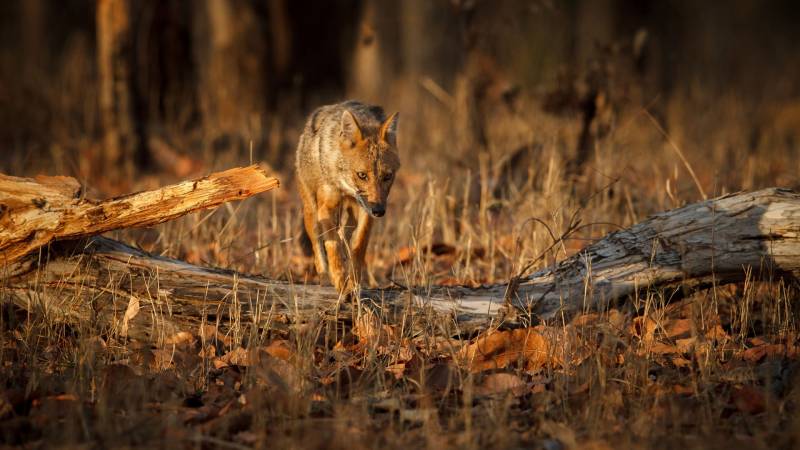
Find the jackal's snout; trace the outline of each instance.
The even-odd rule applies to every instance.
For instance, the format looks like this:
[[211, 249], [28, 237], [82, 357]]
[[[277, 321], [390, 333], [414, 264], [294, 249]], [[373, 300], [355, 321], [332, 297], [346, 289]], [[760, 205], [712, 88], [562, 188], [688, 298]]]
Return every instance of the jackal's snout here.
[[385, 204], [381, 203], [367, 203], [368, 211], [373, 217], [379, 218], [384, 216], [386, 211]]

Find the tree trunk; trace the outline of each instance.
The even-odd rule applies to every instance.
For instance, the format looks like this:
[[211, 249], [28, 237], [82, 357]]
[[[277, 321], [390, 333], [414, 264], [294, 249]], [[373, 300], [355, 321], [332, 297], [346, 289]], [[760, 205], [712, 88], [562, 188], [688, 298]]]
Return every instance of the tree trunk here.
[[271, 56], [271, 68], [276, 78], [284, 82], [288, 76], [291, 61], [293, 42], [292, 44], [291, 27], [286, 0], [268, 0], [267, 3], [269, 34], [271, 45], [269, 45]]
[[[754, 278], [769, 279], [800, 274], [800, 195], [783, 189], [766, 189], [761, 191], [728, 195], [653, 216], [631, 228], [613, 233], [559, 264], [507, 283], [476, 288], [450, 287], [363, 290], [361, 299], [391, 311], [434, 311], [452, 316], [453, 333], [474, 331], [500, 321], [561, 320], [583, 310], [597, 310], [647, 289], [664, 289], [669, 298], [679, 288], [682, 294], [716, 285], [744, 280], [748, 271]], [[0, 297], [24, 308], [79, 322], [90, 320], [106, 325], [110, 332], [146, 339], [163, 339], [179, 331], [196, 331], [203, 322], [216, 322], [224, 329], [260, 328], [318, 318], [325, 310], [336, 315], [353, 307], [328, 286], [290, 284], [224, 270], [199, 267], [180, 261], [154, 256], [109, 239], [97, 237], [85, 242], [65, 241], [40, 254], [35, 252], [5, 267]]]
[[268, 93], [264, 89], [268, 84], [264, 78], [272, 75], [266, 72], [265, 58], [266, 52], [265, 35], [259, 19], [250, 3], [242, 0], [204, 0], [197, 3], [193, 23], [193, 44], [199, 67], [199, 96], [204, 129], [209, 142], [222, 137], [235, 139], [230, 144], [239, 151], [252, 141], [257, 148], [261, 145]]
[[[347, 69], [347, 81], [346, 91], [349, 98], [361, 99], [367, 102], [394, 108], [397, 95], [394, 91], [396, 84], [403, 76], [403, 62], [407, 59], [403, 53], [402, 30], [404, 23], [401, 14], [407, 5], [402, 2], [388, 2], [380, 0], [366, 0], [362, 4], [359, 20], [355, 25], [356, 34], [352, 46], [352, 54]], [[420, 29], [414, 29], [416, 34]]]
[[24, 76], [29, 79], [40, 76], [42, 72], [46, 69], [45, 62], [49, 60], [48, 49], [46, 42], [47, 33], [46, 28], [46, 21], [47, 17], [42, 0], [27, 0], [19, 3], [21, 8], [21, 36], [22, 46], [25, 56], [23, 60], [23, 66]]
[[126, 0], [98, 0], [96, 8], [97, 58], [100, 113], [104, 146], [101, 166], [105, 173], [132, 175], [133, 164], [143, 150], [140, 133], [137, 131], [134, 110], [133, 68], [132, 63], [133, 39], [131, 31], [130, 3]]

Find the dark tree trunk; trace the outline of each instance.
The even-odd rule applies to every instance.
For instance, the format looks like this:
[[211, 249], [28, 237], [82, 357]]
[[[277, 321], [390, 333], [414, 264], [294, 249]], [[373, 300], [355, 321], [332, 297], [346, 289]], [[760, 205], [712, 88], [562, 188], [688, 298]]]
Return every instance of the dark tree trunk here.
[[100, 112], [104, 146], [103, 151], [102, 169], [106, 174], [123, 175], [128, 179], [132, 178], [134, 166], [146, 161], [146, 150], [144, 145], [142, 128], [143, 124], [138, 121], [136, 113], [137, 101], [135, 97], [133, 54], [133, 36], [131, 18], [131, 6], [128, 0], [98, 0], [96, 8], [97, 58]]

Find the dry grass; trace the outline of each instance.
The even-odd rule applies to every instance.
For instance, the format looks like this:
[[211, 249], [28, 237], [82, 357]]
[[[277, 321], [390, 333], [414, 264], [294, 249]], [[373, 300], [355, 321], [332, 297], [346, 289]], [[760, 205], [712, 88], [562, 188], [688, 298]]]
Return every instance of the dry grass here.
[[[120, 338], [89, 323], [75, 324], [5, 306], [2, 315], [1, 352], [0, 439], [9, 446], [238, 448], [245, 447], [310, 448], [441, 447], [476, 448], [792, 448], [798, 443], [798, 322], [796, 285], [748, 281], [742, 285], [718, 287], [670, 304], [661, 292], [650, 292], [620, 308], [526, 330], [503, 330], [473, 338], [448, 335], [447, 318], [410, 312], [393, 322], [360, 308], [354, 317], [295, 324], [286, 331], [254, 327], [240, 316], [221, 335], [212, 324], [165, 340], [159, 345]], [[429, 125], [447, 123], [449, 111], [420, 92], [416, 114], [403, 114], [411, 129], [430, 128], [402, 146], [404, 166], [393, 191], [388, 215], [375, 228], [368, 260], [371, 285], [476, 284], [498, 282], [564, 258], [612, 230], [631, 225], [651, 213], [679, 206], [707, 195], [775, 185], [800, 188], [800, 108], [789, 100], [753, 110], [734, 98], [712, 99], [676, 96], [664, 105], [667, 140], [646, 111], [632, 107], [618, 112], [611, 135], [597, 143], [593, 157], [580, 173], [570, 173], [567, 166], [580, 131], [578, 118], [555, 118], [539, 111], [533, 97], [497, 121], [487, 150], [472, 152], [463, 165], [449, 158], [453, 129]], [[285, 190], [145, 230], [126, 230], [113, 235], [155, 253], [303, 283], [319, 283], [297, 244], [301, 221], [290, 168], [281, 169]], [[1, 167], [20, 176], [41, 170], [79, 174], [91, 186], [112, 186], [116, 183], [88, 170], [96, 144], [81, 136], [82, 125], [71, 123], [35, 161], [15, 152]], [[218, 152], [205, 168], [249, 163], [249, 150]], [[530, 147], [510, 172], [505, 160], [522, 135]], [[169, 174], [122, 182], [131, 189], [169, 181]], [[565, 242], [550, 249], [555, 238], [567, 230], [574, 217], [584, 225]], [[300, 124], [295, 122], [280, 132], [290, 141]], [[70, 112], [70, 99], [51, 100]]]

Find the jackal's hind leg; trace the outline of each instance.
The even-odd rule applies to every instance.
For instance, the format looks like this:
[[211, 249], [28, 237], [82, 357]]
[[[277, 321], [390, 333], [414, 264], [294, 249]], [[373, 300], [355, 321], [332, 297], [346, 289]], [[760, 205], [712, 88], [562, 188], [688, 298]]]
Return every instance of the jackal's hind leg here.
[[317, 273], [322, 277], [327, 273], [327, 258], [322, 240], [322, 235], [317, 217], [317, 205], [314, 196], [300, 183], [300, 191], [303, 204], [303, 216], [305, 229], [312, 246], [314, 257], [314, 262]]

